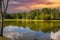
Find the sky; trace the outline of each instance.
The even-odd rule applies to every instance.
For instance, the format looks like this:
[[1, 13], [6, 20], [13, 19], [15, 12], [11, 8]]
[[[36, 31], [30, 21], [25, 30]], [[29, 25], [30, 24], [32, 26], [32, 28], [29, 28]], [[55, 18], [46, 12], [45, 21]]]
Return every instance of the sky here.
[[25, 12], [36, 9], [49, 8], [60, 8], [60, 0], [10, 0], [9, 3], [8, 7], [8, 11], [6, 12], [22, 12], [27, 11]]

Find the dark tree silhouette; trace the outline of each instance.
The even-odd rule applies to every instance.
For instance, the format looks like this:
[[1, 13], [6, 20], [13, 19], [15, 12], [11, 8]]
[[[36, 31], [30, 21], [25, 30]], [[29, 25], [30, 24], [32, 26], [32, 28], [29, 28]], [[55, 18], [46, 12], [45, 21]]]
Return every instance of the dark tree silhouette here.
[[[9, 0], [7, 0], [6, 4], [5, 5], [4, 0], [1, 0], [0, 3], [1, 1], [0, 5], [1, 3], [1, 10], [2, 20], [2, 24], [0, 36], [3, 36], [3, 31], [4, 23], [4, 19], [8, 6]], [[4, 10], [2, 12], [2, 7]], [[2, 6], [2, 4], [3, 4], [3, 5]]]
[[[0, 0], [0, 13], [2, 14], [2, 0]], [[0, 36], [2, 36], [2, 27], [0, 27]], [[3, 15], [1, 15], [1, 16], [2, 16]]]

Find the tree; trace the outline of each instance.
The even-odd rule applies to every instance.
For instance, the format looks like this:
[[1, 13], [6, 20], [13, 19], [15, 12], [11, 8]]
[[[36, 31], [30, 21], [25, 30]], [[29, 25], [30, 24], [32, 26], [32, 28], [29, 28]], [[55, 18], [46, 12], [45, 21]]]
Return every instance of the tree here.
[[[2, 0], [0, 0], [0, 14], [2, 14]], [[0, 31], [0, 36], [1, 34], [1, 29]]]
[[54, 18], [54, 19], [59, 20], [60, 20], [60, 11], [58, 9], [54, 8], [52, 12], [53, 12]]
[[22, 18], [22, 13], [18, 13], [18, 19], [22, 19], [23, 17]]
[[5, 15], [5, 19], [13, 19], [13, 16], [11, 14], [7, 13]]
[[12, 16], [13, 16], [13, 19], [18, 19], [18, 13], [14, 13]]
[[26, 12], [22, 12], [22, 19], [26, 19], [26, 15], [27, 13]]
[[27, 15], [27, 19], [34, 19], [35, 15], [33, 11], [29, 12]]
[[[5, 0], [0, 0], [1, 4], [0, 2], [1, 6], [1, 9], [2, 21], [1, 33], [0, 36], [3, 36], [3, 33], [4, 21], [5, 14], [7, 10], [8, 6], [9, 0], [7, 0], [6, 4], [7, 2], [6, 7], [4, 1]], [[4, 11], [2, 11], [2, 5], [3, 3], [3, 7]]]

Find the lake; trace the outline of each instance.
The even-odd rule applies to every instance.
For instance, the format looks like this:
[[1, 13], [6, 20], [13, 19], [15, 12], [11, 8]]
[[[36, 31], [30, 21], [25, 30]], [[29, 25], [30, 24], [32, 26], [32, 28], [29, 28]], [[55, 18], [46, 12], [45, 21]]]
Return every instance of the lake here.
[[49, 32], [51, 33], [47, 32], [46, 33], [41, 31], [40, 29], [39, 31], [31, 30], [27, 25], [24, 29], [21, 25], [20, 27], [17, 26], [12, 26], [11, 25], [4, 27], [3, 34], [3, 36], [4, 36], [13, 40], [60, 40], [60, 30], [54, 33], [55, 32]]
[[60, 21], [5, 21], [4, 26], [10, 26], [8, 25], [17, 26], [19, 27], [20, 26], [24, 27], [28, 26], [31, 30], [39, 31], [40, 30], [44, 32], [48, 32], [55, 31], [53, 32], [60, 30]]
[[[60, 38], [60, 21], [5, 21], [4, 24], [4, 36], [10, 38], [14, 40], [48, 40], [54, 39], [59, 40]], [[1, 23], [1, 22], [0, 21], [0, 23]], [[1, 26], [1, 25], [0, 24], [0, 26]], [[44, 38], [45, 39], [43, 39], [43, 38]]]

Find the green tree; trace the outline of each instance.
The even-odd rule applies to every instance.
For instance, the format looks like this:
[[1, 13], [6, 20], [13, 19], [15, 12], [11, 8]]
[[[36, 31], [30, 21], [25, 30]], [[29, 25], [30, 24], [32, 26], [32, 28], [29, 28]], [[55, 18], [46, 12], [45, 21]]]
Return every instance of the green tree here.
[[27, 13], [26, 12], [22, 12], [22, 19], [26, 19], [26, 15]]
[[55, 8], [52, 10], [54, 15], [54, 19], [59, 20], [60, 18], [60, 11], [57, 9]]
[[5, 15], [5, 19], [13, 19], [13, 16], [11, 14], [7, 13]]
[[22, 19], [23, 17], [22, 18], [22, 13], [18, 13], [18, 19]]
[[13, 13], [13, 15], [12, 15], [14, 19], [18, 19], [18, 13]]

